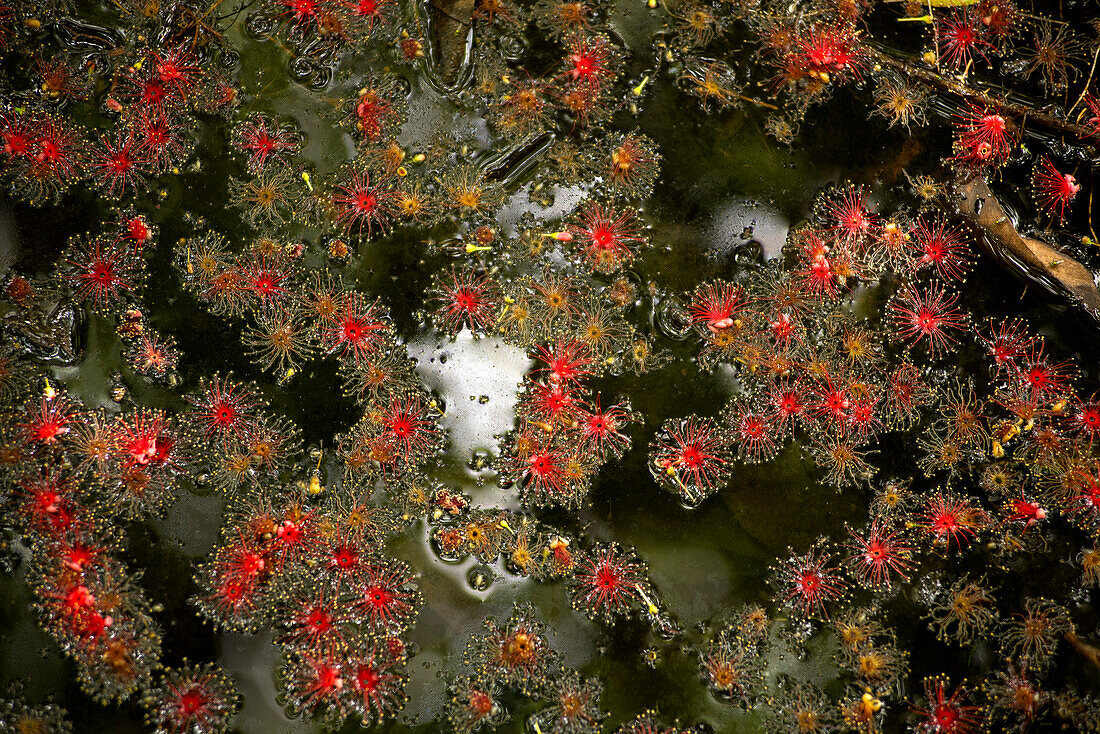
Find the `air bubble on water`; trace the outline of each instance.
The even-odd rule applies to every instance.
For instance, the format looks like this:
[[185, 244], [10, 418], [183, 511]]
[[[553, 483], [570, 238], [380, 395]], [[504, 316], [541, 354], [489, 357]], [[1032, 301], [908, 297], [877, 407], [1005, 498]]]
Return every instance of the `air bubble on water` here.
[[489, 567], [482, 565], [478, 565], [471, 568], [467, 574], [467, 582], [472, 589], [479, 592], [486, 591], [491, 585], [494, 580], [494, 573]]
[[691, 317], [677, 298], [670, 296], [661, 301], [656, 310], [655, 326], [660, 333], [670, 339], [681, 341], [687, 338], [691, 331]]
[[467, 465], [470, 470], [477, 472], [484, 470], [490, 467], [493, 459], [492, 454], [488, 449], [480, 448], [471, 452], [471, 457]]
[[702, 497], [681, 495], [680, 505], [683, 509], [691, 511], [697, 509], [702, 502], [703, 498]]
[[273, 24], [270, 17], [261, 13], [253, 13], [246, 18], [245, 25], [245, 30], [249, 35], [258, 40], [263, 40], [270, 34], [273, 29]]

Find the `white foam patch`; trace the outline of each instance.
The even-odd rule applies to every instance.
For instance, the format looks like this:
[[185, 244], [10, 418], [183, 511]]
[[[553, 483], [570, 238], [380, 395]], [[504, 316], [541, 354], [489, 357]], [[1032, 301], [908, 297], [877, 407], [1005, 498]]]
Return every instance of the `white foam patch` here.
[[407, 344], [409, 354], [417, 360], [416, 370], [421, 379], [444, 398], [447, 410], [442, 423], [449, 433], [449, 452], [465, 463], [476, 449], [496, 449], [495, 436], [513, 428], [519, 386], [532, 363], [523, 349], [512, 346], [495, 337], [483, 337], [475, 340], [468, 330], [463, 330], [452, 343], [430, 333], [422, 334]]
[[718, 207], [705, 228], [708, 245], [715, 249], [725, 249], [744, 241], [741, 236], [746, 227], [752, 227], [752, 238], [761, 243], [765, 258], [770, 259], [778, 257], [786, 240], [789, 224], [786, 218], [773, 209], [761, 203], [746, 200], [738, 197], [727, 201]]

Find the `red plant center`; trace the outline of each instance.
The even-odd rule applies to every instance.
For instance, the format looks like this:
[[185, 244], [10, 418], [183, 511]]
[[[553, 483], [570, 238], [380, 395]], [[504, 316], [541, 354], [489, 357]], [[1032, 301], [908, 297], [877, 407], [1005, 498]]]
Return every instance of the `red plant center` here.
[[193, 687], [180, 694], [179, 703], [179, 708], [186, 716], [191, 716], [202, 710], [210, 702], [205, 693], [198, 687]]
[[595, 583], [598, 588], [605, 591], [609, 590], [613, 590], [617, 588], [621, 585], [621, 577], [611, 569], [606, 567], [602, 567], [595, 573]]
[[367, 589], [366, 595], [366, 599], [369, 604], [377, 610], [385, 609], [393, 600], [392, 594], [387, 589], [375, 586]]

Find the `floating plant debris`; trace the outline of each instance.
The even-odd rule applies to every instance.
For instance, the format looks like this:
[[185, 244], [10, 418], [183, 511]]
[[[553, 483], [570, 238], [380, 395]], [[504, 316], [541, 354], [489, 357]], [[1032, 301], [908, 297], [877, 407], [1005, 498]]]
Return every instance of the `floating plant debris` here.
[[482, 0], [417, 4], [395, 0], [123, 0], [106, 4], [24, 0], [0, 4], [0, 559], [5, 608], [0, 646], [0, 732], [320, 731], [600, 733], [1100, 731], [1100, 381], [1100, 297], [1092, 189], [1100, 132], [1100, 16], [1086, 4], [978, 2]]

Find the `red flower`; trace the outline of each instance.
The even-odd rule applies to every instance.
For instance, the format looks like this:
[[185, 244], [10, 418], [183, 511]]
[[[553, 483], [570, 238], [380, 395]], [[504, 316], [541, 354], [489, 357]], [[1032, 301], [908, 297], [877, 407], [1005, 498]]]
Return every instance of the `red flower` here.
[[1011, 498], [1006, 504], [1005, 523], [1022, 523], [1025, 529], [1032, 527], [1047, 517], [1047, 511], [1041, 507], [1039, 503], [1029, 499], [1022, 492], [1019, 497]]
[[378, 419], [383, 428], [382, 439], [396, 449], [400, 463], [413, 463], [430, 455], [440, 448], [442, 441], [442, 432], [430, 414], [429, 409], [417, 394], [405, 397], [394, 397], [387, 409], [381, 412]]
[[598, 91], [604, 83], [613, 77], [611, 47], [607, 38], [601, 35], [587, 35], [578, 33], [571, 36], [567, 42], [568, 52], [565, 61], [564, 77], [572, 84]]
[[285, 161], [298, 150], [298, 137], [291, 128], [282, 126], [263, 115], [258, 115], [249, 119], [234, 131], [234, 137], [238, 145], [248, 156], [248, 168], [252, 171], [257, 171], [263, 168], [270, 159]]
[[788, 422], [797, 419], [801, 420], [805, 418], [807, 409], [808, 394], [799, 381], [784, 379], [772, 387], [769, 393], [769, 400], [779, 428], [784, 428]]
[[276, 618], [279, 625], [287, 630], [274, 641], [280, 645], [291, 645], [310, 650], [327, 653], [343, 643], [345, 638], [344, 630], [351, 620], [339, 598], [339, 589], [337, 585], [310, 580], [299, 589], [281, 595], [281, 601], [284, 608]]
[[176, 441], [168, 430], [168, 420], [163, 412], [142, 409], [125, 418], [119, 417], [115, 431], [115, 449], [125, 468], [138, 467], [160, 468], [174, 466]]
[[348, 9], [354, 17], [366, 23], [368, 32], [373, 31], [375, 25], [386, 25], [390, 19], [390, 14], [395, 4], [394, 0], [341, 0], [342, 5]]
[[364, 228], [369, 239], [376, 230], [383, 235], [393, 217], [392, 205], [396, 195], [394, 191], [383, 184], [372, 185], [369, 171], [353, 171], [349, 181], [337, 186], [338, 191], [333, 195], [331, 200], [335, 211], [335, 220], [350, 234], [362, 237]]
[[829, 563], [831, 556], [818, 548], [812, 548], [805, 556], [792, 556], [778, 570], [777, 582], [786, 601], [800, 614], [807, 617], [812, 616], [828, 617], [826, 603], [842, 598], [846, 585]]
[[1066, 394], [1071, 390], [1070, 383], [1074, 375], [1073, 365], [1071, 361], [1054, 362], [1044, 354], [1044, 345], [1041, 339], [1034, 341], [1020, 361], [1015, 367], [1013, 375], [1017, 382], [1026, 389], [1038, 400], [1047, 400]]
[[908, 341], [911, 345], [926, 344], [930, 356], [934, 357], [958, 341], [951, 333], [965, 327], [967, 320], [966, 314], [955, 307], [957, 296], [946, 292], [942, 285], [929, 285], [923, 290], [911, 285], [898, 292], [889, 309], [895, 331], [895, 338], [900, 341]]
[[124, 215], [119, 222], [118, 240], [124, 240], [130, 243], [137, 255], [146, 247], [153, 243], [154, 229], [143, 216], [136, 214]]
[[725, 484], [730, 470], [730, 442], [726, 433], [709, 420], [690, 415], [687, 419], [668, 421], [656, 438], [651, 462], [660, 481], [671, 480], [676, 491], [688, 502], [696, 504]]
[[321, 336], [324, 347], [330, 353], [337, 353], [341, 357], [349, 357], [358, 365], [379, 351], [385, 343], [388, 335], [388, 323], [379, 305], [375, 302], [368, 303], [359, 293], [351, 292], [344, 296], [339, 310], [331, 317], [324, 320]]
[[827, 83], [834, 78], [841, 80], [849, 76], [859, 78], [862, 64], [857, 32], [852, 26], [824, 23], [813, 26], [798, 37], [792, 60], [796, 69]]
[[552, 506], [575, 505], [579, 500], [585, 487], [582, 474], [572, 465], [572, 456], [547, 433], [540, 429], [530, 433], [522, 433], [514, 439], [503, 468], [507, 479], [520, 482], [523, 499], [527, 504], [538, 506]]
[[318, 549], [318, 556], [323, 569], [336, 575], [350, 577], [355, 575], [364, 567], [366, 551], [362, 543], [348, 533], [339, 533]]
[[1078, 467], [1071, 472], [1070, 483], [1072, 494], [1070, 498], [1070, 511], [1076, 518], [1079, 525], [1086, 529], [1093, 531], [1100, 527], [1100, 474], [1095, 463], [1090, 467]]
[[1089, 135], [1100, 138], [1100, 103], [1091, 94], [1086, 94], [1083, 99], [1088, 109], [1088, 116], [1084, 119], [1083, 124]]
[[202, 73], [195, 56], [181, 46], [164, 52], [150, 51], [146, 64], [151, 66], [152, 72], [157, 80], [172, 92], [174, 96], [182, 100], [188, 97], [201, 79]]
[[0, 139], [4, 155], [11, 161], [30, 158], [32, 154], [32, 148], [37, 132], [31, 120], [26, 113], [18, 113], [8, 110], [2, 110], [0, 114]]
[[925, 696], [928, 700], [928, 709], [913, 709], [922, 718], [916, 729], [923, 734], [974, 734], [982, 729], [981, 706], [965, 705], [959, 700], [963, 693], [963, 687], [959, 687], [948, 697], [945, 692], [946, 679], [938, 677], [924, 679]]
[[32, 476], [23, 477], [19, 482], [22, 498], [22, 513], [32, 529], [53, 536], [60, 536], [73, 528], [80, 510], [73, 497], [76, 487], [74, 483], [60, 474], [48, 470]]
[[449, 280], [442, 276], [437, 280], [435, 300], [440, 304], [436, 311], [443, 328], [448, 334], [455, 335], [465, 327], [475, 334], [486, 331], [496, 320], [495, 288], [488, 276], [476, 274], [473, 270], [460, 271], [452, 267]]
[[303, 711], [313, 714], [324, 714], [340, 720], [346, 715], [344, 697], [346, 682], [338, 660], [328, 655], [318, 657], [302, 654], [294, 657], [288, 664], [289, 669], [285, 675], [287, 697], [296, 710]]
[[878, 217], [868, 211], [864, 204], [865, 192], [862, 187], [850, 186], [838, 200], [827, 200], [823, 206], [823, 213], [829, 230], [841, 239], [856, 242], [866, 238], [877, 224]]
[[815, 296], [836, 296], [841, 286], [840, 278], [835, 268], [831, 251], [817, 233], [811, 230], [803, 230], [800, 251], [800, 268], [795, 271], [801, 288]]
[[260, 305], [269, 306], [276, 302], [287, 300], [291, 297], [293, 288], [292, 273], [287, 257], [280, 251], [273, 255], [254, 249], [250, 258], [243, 258], [236, 267], [242, 291], [253, 298]]
[[580, 554], [569, 589], [574, 607], [582, 610], [592, 619], [600, 618], [608, 622], [627, 613], [633, 604], [645, 598], [644, 588], [647, 583], [644, 566], [632, 552], [624, 551], [615, 544], [594, 548], [590, 553]]
[[620, 430], [628, 424], [637, 420], [626, 405], [622, 404], [613, 405], [605, 410], [601, 407], [599, 395], [591, 403], [582, 405], [578, 410], [578, 421], [581, 438], [582, 451], [595, 457], [601, 464], [610, 455], [619, 457], [631, 446], [631, 439]]
[[316, 0], [276, 0], [278, 4], [283, 6], [284, 10], [276, 15], [277, 18], [290, 24], [296, 32], [308, 31], [313, 25], [319, 27], [322, 21], [322, 11], [321, 4]]
[[1088, 402], [1083, 402], [1070, 412], [1067, 418], [1070, 427], [1080, 435], [1088, 438], [1090, 447], [1095, 438], [1100, 435], [1100, 404], [1094, 395]]
[[846, 546], [852, 553], [846, 561], [848, 568], [866, 586], [873, 588], [890, 587], [896, 576], [902, 581], [908, 581], [907, 572], [912, 569], [911, 549], [904, 541], [903, 534], [890, 528], [879, 521], [874, 521], [868, 529], [865, 535], [860, 535], [848, 528], [853, 541]]
[[138, 144], [137, 149], [146, 165], [155, 171], [163, 171], [182, 162], [189, 150], [189, 145], [179, 132], [179, 128], [174, 126], [166, 113], [153, 111], [143, 111], [136, 132]]
[[166, 669], [161, 684], [150, 691], [148, 697], [149, 719], [156, 727], [157, 731], [179, 734], [186, 732], [225, 730], [239, 706], [239, 695], [231, 680], [214, 663], [201, 666], [186, 665], [180, 670]]
[[732, 425], [738, 448], [738, 454], [741, 459], [749, 463], [754, 463], [770, 460], [778, 450], [777, 431], [769, 416], [757, 411], [746, 409], [740, 409], [733, 417]]
[[275, 569], [269, 561], [266, 551], [246, 537], [243, 532], [239, 532], [239, 537], [220, 549], [215, 558], [215, 564], [220, 578], [235, 580], [245, 584], [257, 584], [265, 582]]
[[972, 507], [966, 498], [958, 498], [947, 494], [937, 493], [929, 498], [921, 515], [916, 524], [925, 530], [935, 544], [944, 546], [949, 549], [953, 543], [957, 549], [968, 545], [983, 524], [984, 514], [980, 509]]
[[1062, 173], [1056, 169], [1048, 157], [1044, 156], [1040, 164], [1035, 170], [1033, 176], [1034, 195], [1038, 204], [1045, 209], [1060, 223], [1064, 221], [1066, 208], [1079, 191], [1081, 187], [1073, 175]]
[[185, 415], [199, 424], [207, 438], [214, 437], [225, 439], [243, 436], [254, 423], [254, 411], [258, 403], [253, 390], [243, 384], [216, 375], [210, 380], [203, 383], [199, 395], [188, 397], [187, 401], [196, 408]]
[[1016, 139], [1006, 119], [993, 110], [971, 107], [969, 113], [962, 116], [954, 145], [956, 154], [952, 159], [974, 168], [980, 168], [991, 165], [996, 166], [1006, 163]]
[[402, 561], [372, 561], [364, 566], [358, 579], [357, 591], [358, 597], [354, 607], [363, 616], [374, 631], [398, 631], [409, 626], [417, 613], [421, 600], [413, 569]]
[[630, 209], [619, 210], [588, 200], [579, 211], [579, 223], [569, 225], [568, 229], [592, 269], [607, 273], [616, 270], [634, 258], [632, 246], [645, 242], [639, 231], [636, 213]]
[[547, 366], [536, 371], [548, 373], [551, 383], [571, 383], [578, 384], [594, 373], [588, 367], [595, 361], [586, 343], [573, 339], [559, 339], [551, 349], [541, 344], [536, 351], [536, 358]]
[[830, 422], [833, 426], [842, 429], [848, 426], [850, 417], [849, 412], [852, 406], [852, 401], [847, 384], [831, 377], [827, 376], [820, 387], [814, 391], [814, 400], [812, 407], [817, 418]]
[[43, 397], [41, 401], [27, 404], [25, 410], [27, 419], [19, 426], [26, 442], [39, 445], [55, 445], [70, 432], [72, 426], [79, 418], [79, 409], [73, 402], [63, 395], [58, 395], [51, 398]]
[[526, 417], [555, 426], [570, 423], [573, 417], [582, 407], [577, 386], [560, 382], [550, 382], [546, 383], [529, 378], [526, 390], [516, 411]]
[[1028, 334], [1022, 321], [1018, 319], [1011, 319], [996, 323], [990, 321], [989, 332], [979, 332], [977, 338], [980, 344], [984, 346], [988, 355], [993, 359], [995, 367], [999, 370], [1016, 367], [1017, 361], [1022, 359], [1026, 352], [1030, 350], [1035, 341], [1034, 337]]
[[344, 664], [346, 692], [350, 699], [350, 707], [359, 715], [362, 726], [370, 726], [371, 722], [394, 717], [404, 707], [407, 697], [404, 691], [406, 677], [397, 671], [396, 664], [401, 658], [387, 651], [380, 653], [373, 648], [364, 654], [356, 655]]
[[367, 140], [374, 141], [379, 139], [386, 128], [398, 117], [398, 113], [390, 102], [378, 90], [368, 87], [361, 92], [355, 103], [353, 116], [356, 128]]
[[749, 302], [744, 290], [741, 286], [721, 281], [717, 281], [697, 287], [688, 306], [688, 311], [694, 324], [704, 325], [711, 333], [717, 333], [723, 330], [740, 326], [740, 322], [747, 310]]
[[128, 248], [96, 238], [74, 246], [71, 254], [65, 261], [71, 267], [65, 278], [76, 290], [74, 295], [79, 300], [87, 302], [94, 308], [101, 309], [117, 305], [125, 296], [134, 292], [139, 286], [143, 262]]
[[978, 14], [966, 9], [958, 9], [939, 21], [937, 28], [940, 39], [940, 63], [955, 69], [964, 67], [971, 63], [975, 54], [985, 58], [984, 49], [993, 47], [982, 37], [985, 29]]
[[965, 275], [970, 266], [969, 247], [959, 227], [949, 227], [945, 220], [929, 222], [922, 218], [913, 229], [911, 242], [915, 251], [914, 267], [918, 269], [930, 267], [942, 278], [949, 281], [960, 281]]
[[36, 136], [32, 150], [32, 159], [31, 173], [33, 178], [41, 182], [48, 180], [59, 185], [63, 185], [78, 176], [84, 161], [84, 147], [78, 133], [74, 130], [65, 126], [61, 121], [51, 116], [47, 116], [36, 124]]

